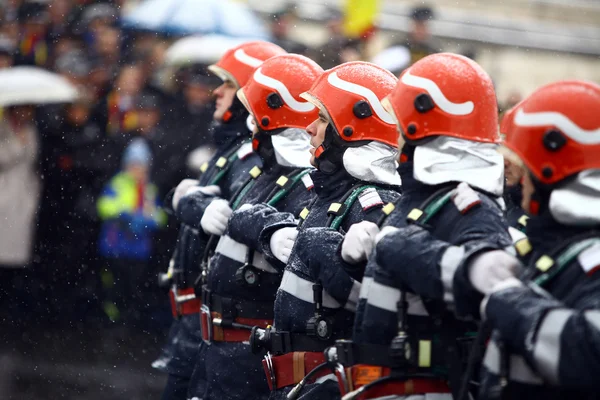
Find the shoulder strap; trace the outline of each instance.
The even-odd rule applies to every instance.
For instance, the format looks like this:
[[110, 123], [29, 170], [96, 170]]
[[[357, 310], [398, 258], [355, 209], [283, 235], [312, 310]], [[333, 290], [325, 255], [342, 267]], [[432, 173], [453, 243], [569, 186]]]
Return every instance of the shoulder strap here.
[[286, 197], [296, 186], [300, 182], [301, 182], [303, 177], [312, 171], [311, 167], [302, 170], [294, 175], [290, 177], [286, 176], [282, 176], [276, 181], [276, 185], [279, 189], [267, 202], [267, 204], [273, 206]]
[[244, 182], [236, 192], [231, 198], [230, 202], [232, 210], [236, 210], [244, 197], [253, 186], [257, 178], [262, 174], [262, 170], [258, 166], [254, 166], [248, 173], [249, 175]]
[[423, 202], [418, 208], [414, 208], [407, 214], [407, 223], [416, 223], [424, 225], [442, 209], [451, 199], [455, 187], [448, 186], [438, 190]]
[[212, 179], [210, 183], [212, 185], [216, 185], [230, 169], [233, 162], [239, 158], [238, 153], [240, 147], [247, 143], [245, 141], [241, 143], [241, 145], [236, 147], [232, 149], [225, 155], [220, 157], [216, 160], [214, 166], [219, 170], [216, 174]]
[[332, 203], [329, 208], [328, 213], [330, 217], [327, 226], [333, 229], [338, 230], [352, 206], [359, 197], [362, 192], [370, 188], [378, 189], [373, 185], [360, 185], [352, 188], [343, 198], [340, 203]]
[[535, 264], [536, 271], [542, 273], [533, 280], [537, 285], [542, 286], [546, 284], [561, 272], [576, 258], [582, 253], [589, 248], [600, 243], [597, 231], [593, 236], [573, 241], [559, 252], [553, 257], [545, 254], [538, 258]]

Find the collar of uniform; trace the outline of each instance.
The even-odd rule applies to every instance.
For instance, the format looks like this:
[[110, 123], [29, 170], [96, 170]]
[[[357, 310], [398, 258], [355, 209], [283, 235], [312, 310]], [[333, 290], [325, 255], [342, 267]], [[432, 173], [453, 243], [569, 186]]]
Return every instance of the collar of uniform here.
[[211, 128], [213, 131], [213, 139], [218, 148], [221, 149], [229, 148], [234, 143], [241, 139], [246, 139], [250, 137], [250, 133], [246, 125], [245, 121], [236, 121], [228, 124], [216, 123]]
[[326, 174], [318, 170], [314, 171], [310, 174], [314, 184], [314, 188], [315, 192], [319, 198], [341, 197], [354, 185], [359, 182], [359, 181], [349, 175], [345, 170], [340, 168], [339, 170], [332, 174]]

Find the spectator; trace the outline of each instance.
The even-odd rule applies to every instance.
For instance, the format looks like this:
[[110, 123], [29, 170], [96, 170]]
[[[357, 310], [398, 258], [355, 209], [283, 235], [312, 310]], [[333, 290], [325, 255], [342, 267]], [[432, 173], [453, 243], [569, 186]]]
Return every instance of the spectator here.
[[0, 69], [7, 68], [11, 67], [13, 63], [14, 53], [14, 45], [12, 41], [8, 37], [0, 35]]
[[340, 10], [333, 8], [329, 8], [327, 22], [326, 26], [329, 34], [327, 41], [321, 46], [311, 51], [314, 60], [325, 69], [329, 69], [343, 63], [362, 60], [363, 58], [363, 41], [359, 38], [349, 38], [344, 33], [344, 17]]
[[278, 45], [290, 53], [301, 54], [307, 54], [308, 48], [302, 44], [289, 38], [289, 31], [290, 27], [293, 23], [294, 16], [292, 8], [287, 7], [273, 14], [270, 26], [271, 33], [273, 38], [272, 42]]
[[19, 46], [15, 64], [22, 65], [27, 65], [46, 66], [48, 61], [49, 47], [46, 41], [50, 19], [47, 9], [47, 5], [39, 2], [26, 1], [19, 6], [18, 17], [21, 28], [19, 38]]
[[40, 180], [36, 170], [36, 163], [39, 146], [37, 128], [34, 121], [34, 106], [23, 105], [10, 107], [5, 110], [5, 114], [0, 122], [0, 180], [2, 187], [0, 194], [0, 247], [0, 267], [27, 267], [31, 261], [33, 236], [36, 212], [38, 206], [40, 189]]
[[411, 64], [413, 64], [422, 58], [434, 53], [441, 51], [431, 40], [431, 34], [429, 28], [429, 21], [434, 18], [433, 10], [427, 6], [414, 7], [411, 14], [412, 22], [411, 30], [405, 44], [411, 55]]
[[139, 319], [139, 312], [143, 303], [139, 301], [138, 294], [143, 286], [145, 270], [152, 255], [152, 233], [163, 227], [166, 221], [166, 216], [160, 207], [158, 192], [156, 187], [150, 180], [151, 152], [144, 139], [139, 138], [132, 141], [125, 151], [122, 162], [122, 171], [112, 178], [105, 187], [97, 203], [98, 215], [103, 222], [99, 240], [99, 253], [106, 262], [101, 275], [105, 292], [104, 311], [112, 321], [119, 320], [123, 312], [132, 319], [133, 326]]

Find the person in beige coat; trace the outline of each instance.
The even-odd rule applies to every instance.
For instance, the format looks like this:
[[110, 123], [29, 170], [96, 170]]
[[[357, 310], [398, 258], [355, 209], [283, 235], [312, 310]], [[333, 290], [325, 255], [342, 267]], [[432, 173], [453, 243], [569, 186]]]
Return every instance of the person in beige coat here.
[[31, 262], [33, 237], [40, 192], [40, 177], [36, 170], [39, 144], [37, 134], [37, 129], [34, 122], [34, 106], [13, 106], [0, 111], [0, 267], [25, 267]]

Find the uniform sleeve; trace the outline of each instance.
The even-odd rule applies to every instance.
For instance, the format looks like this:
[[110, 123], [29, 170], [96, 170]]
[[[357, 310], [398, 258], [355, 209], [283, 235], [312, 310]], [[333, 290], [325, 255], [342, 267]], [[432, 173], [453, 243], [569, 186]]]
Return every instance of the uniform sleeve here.
[[589, 389], [598, 387], [598, 375], [600, 371], [600, 317], [599, 286], [596, 282], [593, 287], [581, 288], [577, 289], [587, 294], [589, 306], [578, 309], [569, 308], [557, 300], [543, 297], [525, 285], [491, 294], [485, 310], [488, 321], [510, 347], [510, 351], [522, 355], [533, 368], [550, 384], [577, 389]]
[[[451, 308], [455, 308], [456, 292], [454, 285], [457, 270], [464, 262], [466, 256], [470, 257], [484, 249], [501, 249], [511, 244], [510, 237], [500, 211], [493, 205], [483, 203], [462, 216], [456, 209], [450, 209], [440, 215], [436, 225], [444, 224], [440, 229], [452, 229], [448, 233], [449, 241], [439, 240], [426, 229], [415, 224], [400, 229], [383, 237], [377, 245], [377, 264], [387, 273], [398, 288], [405, 288], [418, 295], [431, 299], [444, 300]], [[472, 301], [471, 297], [460, 300], [468, 302]], [[457, 296], [463, 295], [462, 290]], [[455, 207], [450, 205], [445, 208]]]
[[322, 283], [324, 290], [329, 294], [345, 308], [355, 313], [361, 286], [359, 282], [353, 279], [345, 270], [345, 263], [342, 259], [339, 249], [344, 236], [338, 232], [329, 228], [308, 228], [299, 234], [295, 247], [296, 246], [299, 258], [306, 264], [310, 272], [311, 278]]
[[199, 191], [197, 191], [185, 196], [181, 198], [176, 211], [176, 215], [181, 222], [196, 229], [200, 229], [201, 227], [200, 222], [207, 207], [216, 197], [207, 195]]
[[[381, 190], [380, 188], [377, 192], [381, 200], [380, 204], [365, 209], [359, 200], [354, 204], [352, 209], [342, 226], [343, 231], [347, 232], [353, 224], [365, 221], [376, 223], [378, 223], [383, 214], [381, 210], [383, 206], [389, 203], [394, 203], [399, 199], [400, 195], [399, 193], [391, 190]], [[352, 278], [362, 282], [367, 263], [366, 261], [364, 262], [355, 264], [343, 263], [346, 271]], [[341, 254], [341, 248], [342, 242], [337, 250], [337, 254]]]
[[265, 227], [272, 226], [277, 226], [284, 224], [287, 226], [297, 226], [297, 221], [292, 213], [280, 212], [274, 207], [264, 204], [257, 204], [248, 209], [235, 211], [230, 218], [228, 224], [228, 235], [237, 242], [244, 244], [252, 248], [263, 250], [260, 238]]

